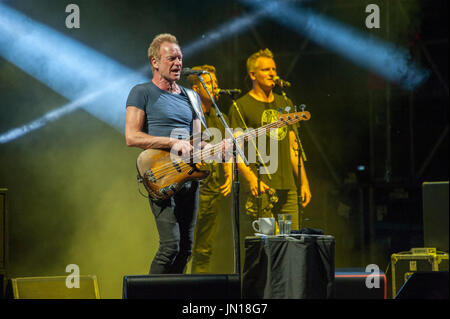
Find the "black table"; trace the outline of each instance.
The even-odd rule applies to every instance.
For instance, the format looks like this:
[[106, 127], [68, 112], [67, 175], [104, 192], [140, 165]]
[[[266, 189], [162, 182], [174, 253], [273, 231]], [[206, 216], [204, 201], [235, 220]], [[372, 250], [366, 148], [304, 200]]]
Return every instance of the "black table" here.
[[334, 298], [334, 237], [329, 235], [309, 235], [297, 234], [288, 236], [251, 236], [245, 238], [245, 258], [242, 282], [242, 292], [243, 298], [250, 298], [279, 299], [283, 298], [310, 299]]

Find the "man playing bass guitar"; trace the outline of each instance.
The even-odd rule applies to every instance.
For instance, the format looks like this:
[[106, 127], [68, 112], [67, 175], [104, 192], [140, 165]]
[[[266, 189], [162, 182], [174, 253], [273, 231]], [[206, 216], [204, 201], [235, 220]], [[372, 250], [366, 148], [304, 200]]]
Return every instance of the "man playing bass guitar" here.
[[[153, 78], [151, 82], [137, 85], [130, 91], [127, 101], [125, 136], [127, 145], [131, 147], [136, 147], [146, 150], [166, 150], [176, 154], [193, 154], [196, 145], [192, 145], [189, 136], [201, 131], [201, 122], [205, 123], [199, 97], [191, 90], [184, 88], [176, 83], [180, 78], [182, 70], [182, 52], [175, 36], [168, 34], [160, 34], [154, 38], [148, 49], [148, 56], [153, 72]], [[199, 196], [199, 183], [195, 179], [183, 184], [176, 194], [168, 198], [149, 198], [151, 209], [154, 216], [159, 235], [159, 248], [151, 264], [149, 273], [153, 274], [184, 273], [189, 256], [191, 255]], [[203, 148], [211, 145], [201, 141], [198, 147]], [[176, 136], [182, 135], [178, 138], [174, 137], [173, 132], [177, 132]], [[225, 142], [221, 144], [225, 147]]]

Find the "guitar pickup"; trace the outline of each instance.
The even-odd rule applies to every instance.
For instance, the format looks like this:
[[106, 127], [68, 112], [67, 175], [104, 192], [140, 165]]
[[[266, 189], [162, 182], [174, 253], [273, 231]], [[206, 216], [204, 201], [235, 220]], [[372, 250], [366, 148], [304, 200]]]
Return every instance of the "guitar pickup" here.
[[190, 175], [196, 171], [197, 169], [195, 165], [193, 166], [192, 166], [191, 170], [186, 174]]
[[152, 171], [151, 170], [150, 168], [149, 171], [148, 169], [145, 173], [145, 175], [149, 180], [150, 182], [155, 183], [156, 181], [155, 177]]
[[174, 160], [172, 160], [172, 162], [174, 166], [177, 171], [177, 172], [181, 173], [182, 171], [180, 166], [179, 163]]

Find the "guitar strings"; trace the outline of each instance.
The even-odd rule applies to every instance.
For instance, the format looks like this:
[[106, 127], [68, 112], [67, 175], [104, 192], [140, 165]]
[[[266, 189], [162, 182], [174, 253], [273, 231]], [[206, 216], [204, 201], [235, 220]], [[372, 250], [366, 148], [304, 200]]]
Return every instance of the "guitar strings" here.
[[[171, 163], [168, 163], [163, 165], [159, 168], [153, 172], [153, 173], [157, 181], [163, 177], [166, 177], [180, 173], [175, 169]], [[270, 123], [265, 126], [259, 128], [255, 130], [248, 135], [240, 135], [236, 140], [244, 138], [253, 138], [261, 135], [269, 128], [277, 128], [281, 127], [285, 125], [285, 123], [281, 123], [278, 121], [276, 122]], [[179, 168], [182, 170], [187, 167], [191, 169], [193, 168], [191, 164], [182, 161], [178, 162]], [[220, 150], [223, 144], [219, 143], [212, 147], [209, 151], [214, 150], [213, 153]], [[298, 121], [298, 119], [291, 120], [287, 120], [286, 123], [290, 125]], [[193, 153], [193, 157], [204, 151], [202, 149], [196, 153]], [[158, 172], [160, 174], [157, 176]]]
[[[168, 163], [163, 165], [159, 168], [153, 171], [153, 174], [157, 180], [162, 178], [162, 177], [174, 175], [180, 173], [172, 166], [174, 165], [170, 163]], [[264, 126], [252, 131], [251, 134], [245, 135], [241, 135], [236, 138], [236, 141], [244, 139], [253, 135], [257, 136], [264, 132], [267, 128], [272, 127], [276, 127], [276, 125], [279, 125], [277, 121]], [[210, 150], [206, 151], [214, 154], [222, 148], [222, 143], [215, 144]], [[192, 165], [182, 161], [178, 163], [181, 170], [187, 167], [192, 169]], [[191, 155], [194, 157], [200, 153], [200, 158], [203, 151], [204, 153], [204, 149], [194, 153]], [[160, 176], [156, 174], [161, 173]]]
[[[173, 164], [168, 163], [163, 165], [159, 168], [153, 172], [156, 179], [159, 179], [165, 176], [169, 176], [173, 174], [178, 174], [178, 172], [174, 169]], [[274, 122], [254, 130], [247, 135], [241, 135], [235, 139], [240, 140], [247, 137], [252, 138], [251, 134], [257, 136], [262, 135], [267, 128], [277, 127], [279, 124], [278, 122]], [[213, 151], [212, 153], [215, 153], [221, 149], [222, 145], [223, 144], [219, 143], [213, 146], [208, 152]], [[180, 167], [188, 167], [192, 168], [192, 165], [189, 164], [182, 161], [178, 163]], [[192, 154], [193, 157], [197, 156], [203, 152], [205, 152], [201, 150]], [[163, 173], [162, 177], [160, 174], [157, 178], [156, 173]], [[172, 172], [168, 174], [164, 174], [164, 172], [170, 171]], [[256, 134], [253, 133], [256, 132]]]
[[[267, 129], [272, 128], [279, 128], [285, 125], [285, 123], [281, 123], [278, 121], [270, 123], [265, 126], [259, 128], [247, 135], [244, 134], [237, 137], [236, 140], [240, 142], [241, 139], [246, 139], [255, 138], [263, 134]], [[163, 165], [157, 169], [153, 171], [153, 173], [157, 181], [163, 177], [174, 175], [180, 173], [172, 166], [174, 165], [169, 163]], [[214, 154], [222, 148], [222, 143], [218, 143], [213, 146], [208, 152], [212, 152]], [[178, 163], [179, 167], [181, 171], [187, 167], [193, 169], [192, 165], [182, 161]], [[286, 123], [291, 124], [298, 122], [298, 119], [290, 119], [286, 121]], [[193, 157], [201, 155], [204, 150], [200, 150], [192, 154]]]

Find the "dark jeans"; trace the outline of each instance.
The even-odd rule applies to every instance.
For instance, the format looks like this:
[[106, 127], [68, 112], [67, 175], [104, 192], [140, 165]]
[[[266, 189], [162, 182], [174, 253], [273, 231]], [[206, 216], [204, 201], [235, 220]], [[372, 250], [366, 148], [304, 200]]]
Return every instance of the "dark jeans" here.
[[199, 183], [195, 182], [187, 182], [183, 188], [174, 196], [169, 199], [160, 201], [150, 200], [150, 204], [156, 223], [159, 235], [159, 248], [150, 266], [150, 274], [179, 274], [184, 273], [187, 262], [192, 252], [194, 233], [198, 206], [199, 190]]

